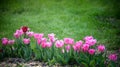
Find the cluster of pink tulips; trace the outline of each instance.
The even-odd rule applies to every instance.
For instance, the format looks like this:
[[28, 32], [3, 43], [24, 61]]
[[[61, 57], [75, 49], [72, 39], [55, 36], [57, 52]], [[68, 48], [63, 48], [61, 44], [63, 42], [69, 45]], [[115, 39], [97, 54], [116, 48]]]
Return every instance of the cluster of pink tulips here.
[[[48, 34], [48, 36], [49, 37], [45, 38], [43, 33], [37, 33], [30, 31], [30, 30], [27, 26], [23, 26], [14, 33], [15, 40], [10, 40], [7, 38], [2, 38], [2, 47], [0, 53], [1, 54], [5, 54], [3, 57], [7, 55], [7, 56], [12, 57], [16, 57], [25, 58], [23, 59], [29, 58], [26, 60], [32, 59], [33, 57], [37, 59], [38, 60], [43, 61], [47, 61], [49, 65], [50, 64], [58, 63], [63, 64], [74, 64], [74, 63], [86, 66], [101, 66], [105, 67], [107, 65], [116, 65], [117, 60], [118, 58], [117, 54], [114, 53], [107, 56], [106, 53], [107, 50], [106, 49], [105, 45], [99, 44], [97, 46], [97, 40], [92, 36], [87, 36], [82, 40], [76, 41], [72, 38], [65, 38], [61, 40], [60, 40], [57, 38], [56, 38], [54, 33]], [[31, 41], [31, 40], [33, 37], [37, 45], [33, 44], [30, 43], [34, 41]], [[36, 48], [31, 48], [31, 45], [34, 45], [35, 47]], [[10, 50], [10, 52], [7, 51]], [[108, 63], [105, 63], [106, 62]]]

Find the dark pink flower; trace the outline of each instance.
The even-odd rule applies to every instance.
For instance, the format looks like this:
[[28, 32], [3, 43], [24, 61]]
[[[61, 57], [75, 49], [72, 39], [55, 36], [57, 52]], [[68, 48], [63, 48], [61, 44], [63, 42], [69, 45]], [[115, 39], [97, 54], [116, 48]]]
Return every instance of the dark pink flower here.
[[76, 51], [80, 51], [80, 49], [83, 43], [82, 41], [78, 41], [78, 43], [77, 41], [75, 45], [73, 45], [73, 49]]
[[26, 33], [28, 31], [28, 27], [26, 26], [24, 26], [21, 28], [24, 33]]
[[8, 38], [2, 38], [2, 43], [3, 45], [7, 45], [8, 43]]
[[108, 56], [109, 60], [116, 61], [117, 59], [117, 54], [111, 54]]
[[82, 49], [83, 52], [87, 52], [89, 49], [89, 45], [87, 44], [83, 44]]
[[42, 48], [46, 48], [47, 46], [46, 42], [42, 42], [41, 45]]
[[105, 48], [105, 46], [104, 45], [100, 45], [97, 47], [99, 52], [104, 52]]
[[95, 53], [95, 49], [89, 49], [88, 51], [90, 55], [93, 55]]

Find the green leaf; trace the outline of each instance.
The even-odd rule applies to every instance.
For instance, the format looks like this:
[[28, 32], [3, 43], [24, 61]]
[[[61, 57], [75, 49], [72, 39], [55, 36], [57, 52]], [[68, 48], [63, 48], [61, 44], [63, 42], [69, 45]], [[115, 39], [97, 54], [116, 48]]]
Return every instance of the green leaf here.
[[83, 62], [80, 63], [84, 66], [82, 67], [88, 67], [87, 63]]
[[90, 67], [95, 67], [95, 60], [91, 60], [93, 61], [90, 61]]

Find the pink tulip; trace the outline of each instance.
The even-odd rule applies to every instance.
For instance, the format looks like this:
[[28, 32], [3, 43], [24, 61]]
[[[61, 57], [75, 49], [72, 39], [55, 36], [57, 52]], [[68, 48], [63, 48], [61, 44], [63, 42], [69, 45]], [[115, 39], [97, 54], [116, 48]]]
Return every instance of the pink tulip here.
[[9, 39], [8, 44], [13, 45], [15, 41], [16, 40], [10, 40]]
[[40, 45], [41, 44], [41, 40], [39, 39], [37, 39], [37, 44]]
[[108, 56], [109, 60], [116, 61], [117, 59], [117, 54], [111, 54]]
[[67, 52], [69, 52], [71, 47], [69, 46], [71, 45], [68, 45], [65, 47]]
[[83, 44], [82, 49], [85, 53], [86, 52], [89, 50], [89, 45], [87, 44]]
[[97, 47], [99, 52], [104, 52], [105, 48], [105, 46], [104, 45], [100, 45]]
[[73, 47], [74, 50], [76, 51], [80, 51], [80, 48], [83, 42], [81, 41], [80, 41], [76, 42], [76, 43]]
[[44, 44], [46, 44], [48, 48], [52, 47], [52, 43], [51, 42], [47, 42]]
[[88, 51], [90, 55], [93, 55], [95, 53], [95, 49], [89, 49]]
[[46, 42], [42, 42], [41, 45], [42, 48], [46, 48], [47, 46]]
[[8, 38], [2, 38], [2, 43], [3, 45], [7, 45], [8, 43]]
[[14, 37], [17, 38], [21, 37], [20, 36], [20, 35], [17, 31], [15, 34], [14, 32]]
[[51, 42], [55, 42], [55, 34], [53, 33], [49, 34], [48, 33], [48, 38], [49, 38]]
[[23, 31], [20, 29], [21, 30], [16, 30], [15, 34], [14, 32], [14, 37], [17, 38], [18, 38], [23, 35]]
[[90, 45], [91, 46], [95, 45], [97, 41], [95, 40], [97, 39], [89, 39], [91, 40], [87, 40], [85, 43]]
[[66, 44], [70, 44], [70, 45], [74, 44], [74, 39], [70, 38], [64, 38], [65, 45]]
[[34, 35], [35, 40], [36, 39], [40, 39], [45, 35], [41, 33], [42, 34], [36, 33]]
[[32, 37], [34, 34], [34, 32], [26, 32], [26, 34], [30, 37]]
[[41, 38], [41, 42], [47, 42], [47, 39], [45, 38]]
[[30, 43], [30, 39], [28, 38], [29, 39], [25, 38], [23, 40], [24, 45], [25, 44], [29, 44]]
[[58, 48], [59, 48], [63, 47], [64, 43], [64, 41], [62, 40], [58, 40], [55, 42], [55, 46]]
[[86, 41], [93, 39], [93, 36], [87, 36], [83, 39]]

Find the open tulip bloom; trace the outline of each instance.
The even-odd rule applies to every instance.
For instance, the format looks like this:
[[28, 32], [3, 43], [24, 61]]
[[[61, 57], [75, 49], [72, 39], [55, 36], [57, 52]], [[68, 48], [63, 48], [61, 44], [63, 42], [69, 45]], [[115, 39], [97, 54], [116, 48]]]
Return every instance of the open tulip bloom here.
[[[22, 27], [14, 33], [14, 35], [15, 39], [12, 40], [4, 37], [4, 38], [1, 39], [2, 47], [1, 49], [0, 47], [0, 57], [18, 57], [23, 58], [27, 60], [29, 60], [35, 58], [37, 60], [43, 61], [46, 62], [51, 65], [57, 63], [64, 64], [62, 65], [69, 64], [78, 64], [85, 67], [105, 67], [109, 65], [111, 65], [109, 66], [116, 65], [117, 67], [118, 55], [116, 54], [110, 54], [109, 57], [106, 53], [107, 50], [106, 49], [105, 45], [97, 44], [97, 40], [92, 36], [87, 36], [82, 40], [76, 41], [72, 38], [64, 38], [61, 40], [57, 39], [54, 33], [48, 34], [48, 37], [44, 37], [44, 34], [42, 33], [36, 33], [29, 30], [31, 29], [26, 26], [24, 26]], [[35, 47], [30, 47], [33, 46]]]

